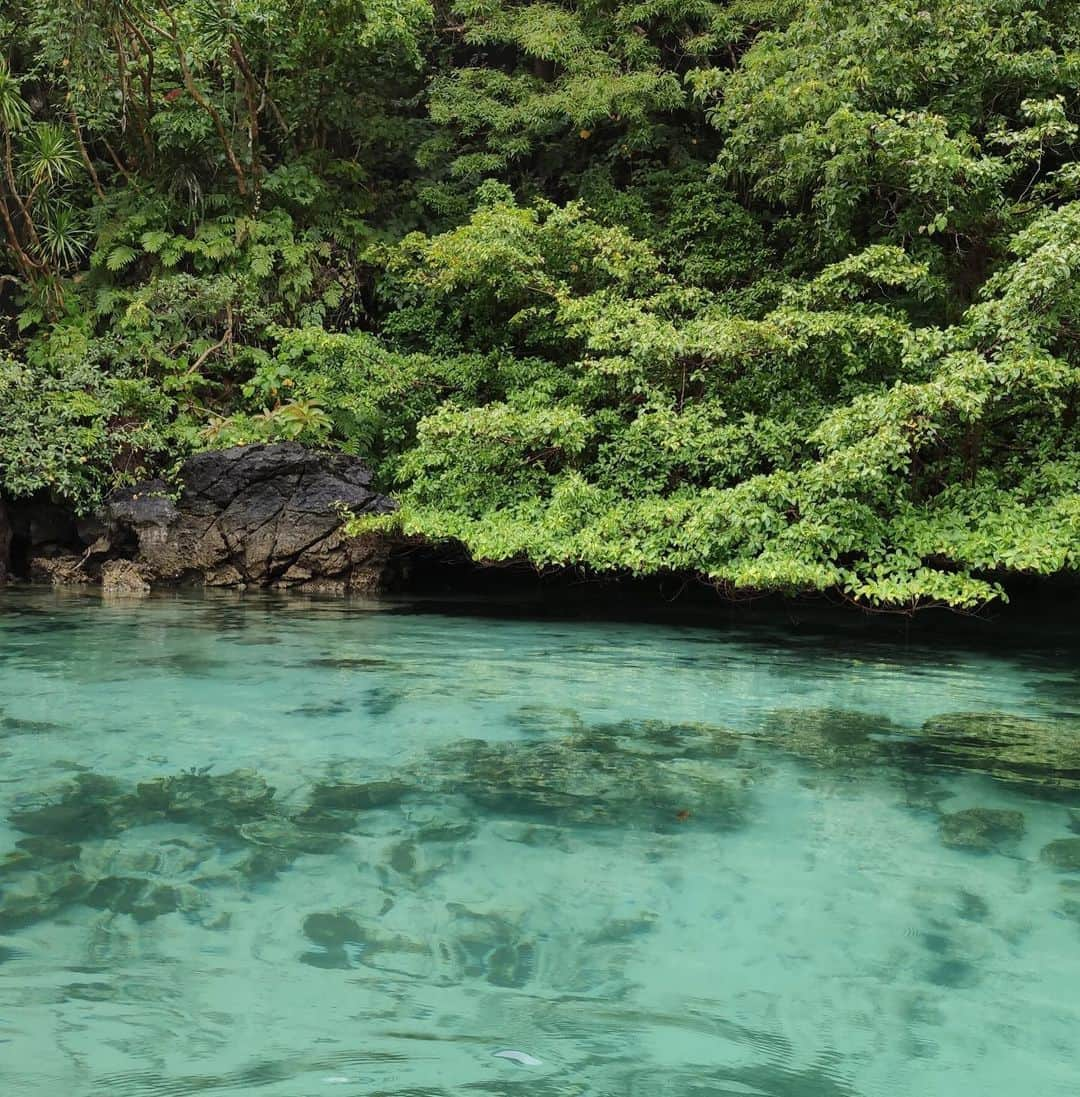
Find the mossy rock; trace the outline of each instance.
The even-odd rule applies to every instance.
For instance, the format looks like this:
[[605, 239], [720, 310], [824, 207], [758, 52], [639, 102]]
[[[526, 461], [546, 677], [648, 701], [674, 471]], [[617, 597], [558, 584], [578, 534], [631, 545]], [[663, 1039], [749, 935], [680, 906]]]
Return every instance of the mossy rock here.
[[952, 713], [932, 718], [923, 725], [920, 737], [909, 746], [912, 752], [932, 762], [986, 773], [999, 779], [1063, 789], [1080, 789], [1080, 723], [1074, 720], [1050, 720], [1032, 719], [999, 713]]
[[1066, 872], [1080, 872], [1080, 838], [1066, 838], [1052, 841], [1042, 848], [1039, 858], [1059, 871]]
[[1014, 843], [1022, 837], [1026, 828], [1024, 815], [1021, 811], [981, 808], [971, 808], [942, 816], [940, 823], [940, 832], [943, 843], [948, 847], [986, 852]]

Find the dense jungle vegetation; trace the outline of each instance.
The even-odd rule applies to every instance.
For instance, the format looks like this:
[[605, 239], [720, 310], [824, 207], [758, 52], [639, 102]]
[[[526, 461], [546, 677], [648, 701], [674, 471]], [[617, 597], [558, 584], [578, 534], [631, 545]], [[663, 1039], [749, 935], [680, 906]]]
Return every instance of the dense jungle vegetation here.
[[249, 0], [7, 0], [0, 7], [0, 488], [11, 498], [47, 491], [87, 509], [115, 482], [172, 467], [191, 450], [283, 437], [336, 447], [365, 457], [400, 504], [396, 528], [463, 543], [477, 559], [579, 565], [600, 573], [694, 573], [727, 590], [830, 590], [871, 605], [976, 607], [1000, 595], [1009, 574], [1052, 575], [1080, 568], [1080, 3], [1072, 0]]

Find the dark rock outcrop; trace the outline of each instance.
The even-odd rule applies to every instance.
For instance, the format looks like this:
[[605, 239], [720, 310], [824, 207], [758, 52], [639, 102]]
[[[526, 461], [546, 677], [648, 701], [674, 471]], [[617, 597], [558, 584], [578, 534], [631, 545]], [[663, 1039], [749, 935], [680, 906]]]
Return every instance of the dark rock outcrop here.
[[186, 460], [180, 471], [181, 490], [175, 498], [163, 481], [149, 481], [113, 493], [104, 510], [105, 533], [88, 550], [92, 556], [96, 547], [107, 555], [123, 544], [146, 581], [201, 581], [209, 585], [281, 586], [333, 591], [369, 590], [379, 586], [386, 561], [386, 545], [381, 539], [348, 537], [343, 531], [342, 507], [356, 514], [384, 513], [394, 508], [391, 500], [371, 490], [371, 473], [359, 459], [338, 453], [311, 450], [295, 442], [247, 446], [198, 454]]
[[372, 490], [370, 470], [356, 457], [289, 442], [246, 446], [194, 455], [180, 467], [177, 487], [156, 478], [113, 492], [96, 515], [77, 518], [71, 509], [40, 496], [0, 508], [0, 582], [8, 570], [35, 581], [63, 585], [100, 582], [109, 594], [138, 594], [157, 584], [179, 583], [294, 588], [325, 592], [371, 591], [385, 586], [391, 545], [387, 537], [348, 537], [344, 532], [344, 509], [356, 514], [378, 514], [393, 510], [392, 501]]

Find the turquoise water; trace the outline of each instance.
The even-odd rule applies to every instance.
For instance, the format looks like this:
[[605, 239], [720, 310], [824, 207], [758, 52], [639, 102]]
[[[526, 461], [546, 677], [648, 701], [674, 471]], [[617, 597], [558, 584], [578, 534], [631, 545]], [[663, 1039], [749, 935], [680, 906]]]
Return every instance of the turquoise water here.
[[1049, 1097], [1080, 1092], [1080, 870], [1073, 841], [1080, 831], [1080, 684], [1070, 652], [1008, 656], [784, 637], [783, 633], [399, 614], [356, 603], [185, 597], [138, 602], [15, 590], [0, 597], [0, 1092], [7, 1097], [117, 1097], [500, 1094], [635, 1097]]

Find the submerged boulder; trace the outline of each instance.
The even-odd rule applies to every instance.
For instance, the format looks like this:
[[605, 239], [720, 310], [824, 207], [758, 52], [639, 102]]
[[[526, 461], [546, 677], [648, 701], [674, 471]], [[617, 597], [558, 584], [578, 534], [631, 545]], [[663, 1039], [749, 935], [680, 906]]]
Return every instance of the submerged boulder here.
[[971, 808], [941, 816], [940, 831], [943, 844], [951, 847], [986, 852], [997, 849], [1001, 846], [1013, 843], [1023, 836], [1025, 829], [1024, 815], [1021, 811], [983, 808]]
[[1039, 858], [1059, 871], [1080, 872], [1080, 838], [1066, 838], [1052, 841], [1042, 848]]
[[138, 924], [148, 922], [162, 915], [198, 905], [199, 897], [196, 889], [189, 887], [184, 889], [168, 884], [162, 884], [136, 877], [125, 877], [111, 876], [98, 881], [82, 901], [90, 907], [115, 913], [131, 915]]
[[921, 735], [910, 746], [913, 753], [934, 763], [984, 772], [999, 779], [1062, 789], [1080, 789], [1080, 721], [1065, 719], [1032, 719], [1001, 713], [952, 713], [932, 718], [923, 725]]
[[56, 862], [51, 864], [38, 866], [32, 871], [26, 871], [13, 878], [5, 878], [3, 888], [0, 892], [0, 933], [7, 932], [53, 917], [71, 905], [84, 899], [93, 886], [75, 867], [67, 863]]
[[237, 770], [214, 776], [204, 772], [186, 772], [141, 783], [137, 786], [135, 798], [144, 814], [157, 814], [169, 820], [196, 823], [209, 832], [232, 831], [243, 823], [264, 818], [273, 813], [274, 790], [256, 771]]
[[435, 766], [443, 778], [445, 791], [460, 793], [492, 811], [508, 815], [576, 823], [669, 829], [690, 821], [720, 829], [740, 826], [748, 807], [747, 775], [721, 759], [667, 758], [626, 748], [615, 738], [602, 737], [598, 740], [585, 736], [536, 743], [465, 741], [436, 752]]
[[163, 481], [151, 480], [112, 493], [104, 511], [106, 538], [113, 546], [131, 545], [140, 576], [148, 581], [198, 581], [215, 586], [242, 585], [297, 587], [312, 590], [368, 590], [379, 586], [386, 563], [387, 546], [381, 539], [348, 537], [343, 531], [342, 507], [356, 514], [379, 514], [393, 509], [392, 501], [371, 489], [372, 474], [360, 459], [340, 453], [310, 449], [296, 442], [244, 446], [197, 454], [187, 459], [180, 470], [181, 491], [175, 496]]
[[17, 807], [8, 817], [12, 826], [25, 834], [75, 843], [87, 838], [115, 834], [131, 825], [133, 805], [119, 781], [87, 772], [79, 775], [39, 801]]

